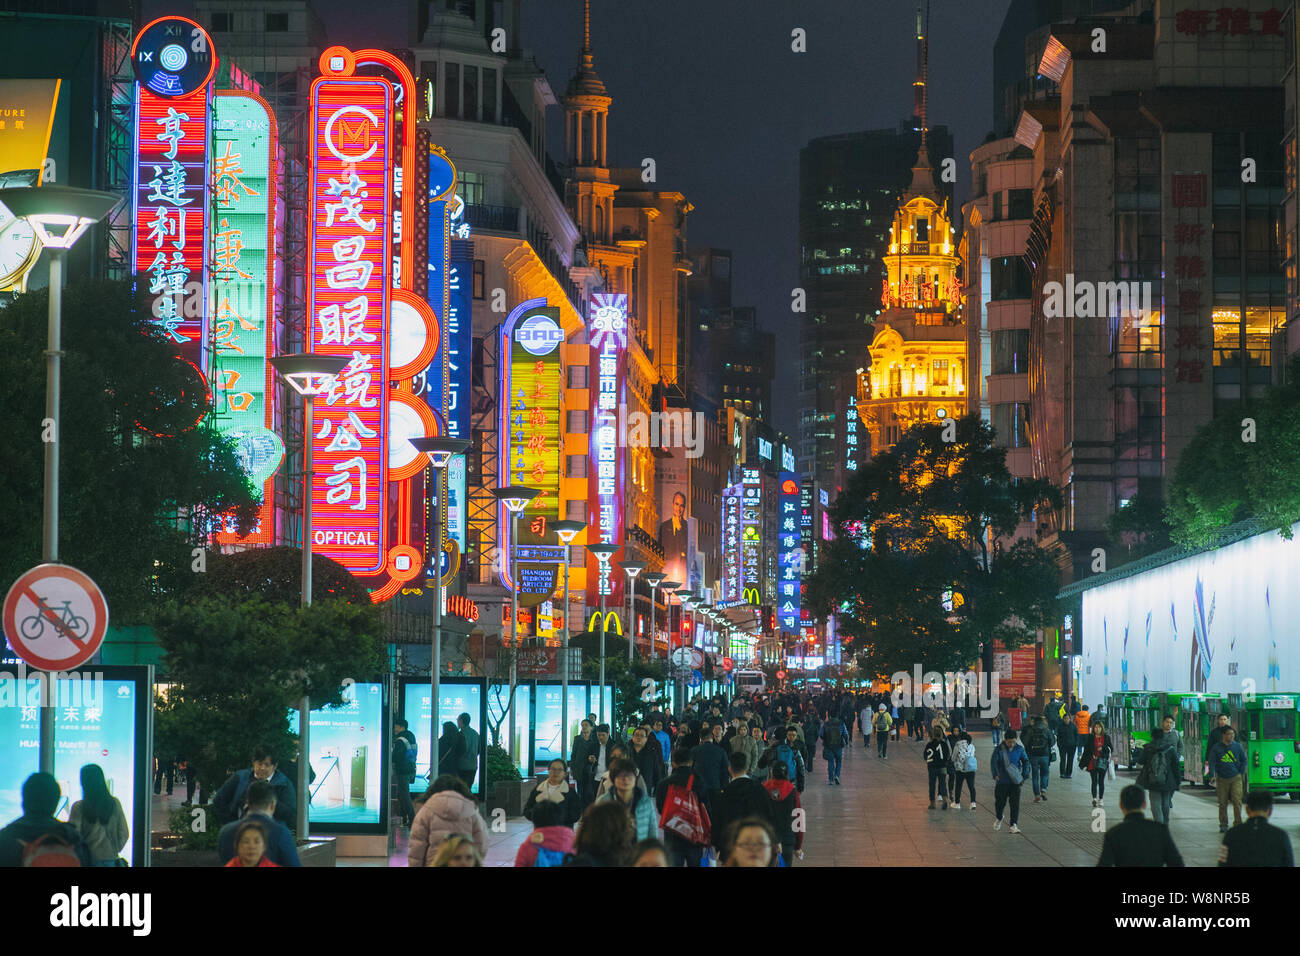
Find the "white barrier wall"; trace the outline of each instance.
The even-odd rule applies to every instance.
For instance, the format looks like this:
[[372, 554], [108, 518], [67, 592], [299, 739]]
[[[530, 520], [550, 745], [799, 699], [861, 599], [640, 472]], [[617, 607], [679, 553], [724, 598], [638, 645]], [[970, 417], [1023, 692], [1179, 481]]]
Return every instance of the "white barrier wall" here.
[[1200, 691], [1224, 693], [1250, 691], [1291, 691], [1300, 689], [1300, 558], [1300, 534], [1288, 541], [1273, 531], [1085, 591], [1082, 595], [1083, 655], [1079, 678], [1080, 700], [1092, 706], [1114, 690]]

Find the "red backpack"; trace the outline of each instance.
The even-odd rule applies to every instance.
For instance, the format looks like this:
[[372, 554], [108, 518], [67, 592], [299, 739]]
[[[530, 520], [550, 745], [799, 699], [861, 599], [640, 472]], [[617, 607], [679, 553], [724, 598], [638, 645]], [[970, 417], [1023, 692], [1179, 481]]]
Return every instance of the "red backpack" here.
[[694, 777], [692, 773], [684, 787], [678, 784], [670, 784], [667, 789], [660, 824], [664, 830], [673, 832], [691, 844], [706, 846], [711, 844], [711, 825], [707, 812], [701, 804], [693, 789]]
[[46, 833], [32, 841], [22, 843], [22, 867], [81, 867], [82, 864], [74, 846], [66, 840], [53, 833]]

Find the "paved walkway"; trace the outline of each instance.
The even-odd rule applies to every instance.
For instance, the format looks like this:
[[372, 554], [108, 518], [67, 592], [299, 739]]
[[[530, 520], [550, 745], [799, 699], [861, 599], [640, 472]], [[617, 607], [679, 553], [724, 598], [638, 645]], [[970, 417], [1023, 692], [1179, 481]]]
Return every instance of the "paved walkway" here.
[[[858, 734], [845, 752], [840, 786], [827, 784], [825, 760], [815, 757], [803, 798], [808, 820], [803, 866], [1094, 866], [1101, 852], [1102, 832], [1119, 821], [1118, 796], [1122, 787], [1133, 781], [1134, 773], [1122, 770], [1107, 786], [1104, 815], [1093, 816], [1088, 775], [1076, 769], [1072, 779], [1062, 779], [1054, 762], [1046, 802], [1035, 804], [1029, 782], [1023, 785], [1019, 834], [1010, 834], [1007, 821], [1000, 832], [993, 829], [993, 788], [988, 767], [993, 744], [989, 732], [973, 731], [980, 769], [977, 774], [977, 810], [971, 811], [965, 793], [962, 811], [928, 810], [927, 779], [919, 741], [890, 741], [888, 761], [877, 759], [874, 744], [867, 750]], [[1188, 866], [1215, 866], [1220, 843], [1216, 803], [1212, 789], [1184, 787], [1174, 799], [1172, 819], [1173, 838]], [[511, 866], [518, 846], [532, 830], [526, 819], [509, 820], [504, 832], [489, 833], [488, 866]], [[407, 832], [399, 829], [389, 858], [341, 858], [339, 866], [406, 866]], [[1282, 800], [1275, 808], [1273, 822], [1288, 831], [1295, 846], [1300, 846], [1300, 804]], [[154, 797], [155, 829], [165, 828], [166, 797]], [[183, 798], [179, 792], [170, 802], [177, 803]]]

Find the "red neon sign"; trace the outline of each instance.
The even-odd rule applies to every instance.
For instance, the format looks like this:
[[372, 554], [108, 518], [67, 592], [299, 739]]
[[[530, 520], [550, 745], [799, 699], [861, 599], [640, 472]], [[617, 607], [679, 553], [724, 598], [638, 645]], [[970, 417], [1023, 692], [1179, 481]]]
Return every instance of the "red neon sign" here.
[[312, 489], [313, 548], [359, 574], [374, 574], [385, 567], [387, 528], [384, 499], [387, 491], [388, 327], [391, 268], [389, 240], [393, 212], [388, 179], [392, 161], [392, 86], [383, 79], [322, 77], [313, 82], [311, 108], [312, 149], [311, 332], [312, 352], [346, 357], [350, 361], [329, 393], [315, 398], [316, 425], [313, 436], [314, 474]]
[[447, 599], [447, 609], [449, 614], [461, 617], [473, 622], [479, 619], [479, 609], [476, 603], [469, 598], [459, 595], [449, 595]]
[[206, 300], [205, 249], [208, 212], [207, 167], [209, 124], [209, 90], [206, 86], [184, 97], [162, 97], [141, 86], [137, 89], [134, 259], [135, 271], [154, 298], [154, 322], [177, 347], [180, 354], [199, 368], [206, 368]]

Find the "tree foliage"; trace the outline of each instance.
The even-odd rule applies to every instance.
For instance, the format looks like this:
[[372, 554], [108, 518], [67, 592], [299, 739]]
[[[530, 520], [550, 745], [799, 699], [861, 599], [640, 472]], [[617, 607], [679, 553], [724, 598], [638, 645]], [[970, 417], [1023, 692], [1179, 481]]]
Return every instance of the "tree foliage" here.
[[[193, 581], [191, 549], [202, 544], [207, 515], [232, 512], [245, 529], [254, 521], [259, 496], [239, 467], [233, 445], [199, 421], [209, 412], [208, 398], [190, 365], [176, 357], [176, 347], [151, 326], [148, 303], [134, 296], [126, 282], [87, 282], [67, 287], [62, 302], [62, 364], [60, 449], [60, 560], [90, 573], [104, 592], [115, 624], [141, 623], [160, 595], [180, 595]], [[36, 290], [0, 310], [0, 425], [8, 439], [0, 486], [0, 579], [11, 581], [41, 558], [47, 318], [48, 295]]]
[[[207, 559], [207, 570], [195, 583], [195, 595], [260, 596], [273, 603], [300, 604], [302, 585], [302, 550], [296, 547], [281, 546], [257, 548], [225, 555], [213, 554]], [[338, 562], [314, 552], [312, 558], [312, 602], [339, 600], [355, 604], [370, 603], [369, 593], [365, 586]]]
[[352, 604], [341, 601], [326, 601], [302, 608], [256, 596], [207, 597], [182, 603], [173, 601], [159, 610], [153, 624], [166, 657], [170, 687], [157, 712], [156, 738], [158, 754], [186, 759], [210, 793], [232, 771], [247, 764], [253, 746], [267, 743], [287, 759], [292, 749], [286, 714], [306, 694], [313, 708], [341, 704], [344, 679], [360, 682], [372, 679], [386, 670], [384, 637], [378, 610], [368, 601]]
[[818, 615], [836, 614], [839, 631], [858, 646], [860, 667], [868, 674], [887, 674], [922, 664], [926, 669], [945, 670], [967, 666], [977, 658], [980, 645], [998, 639], [1011, 648], [1023, 643], [1053, 618], [1060, 574], [1053, 556], [1028, 539], [1002, 544], [1039, 507], [1059, 508], [1061, 494], [1045, 481], [1015, 481], [1005, 467], [1005, 450], [995, 446], [993, 430], [977, 418], [967, 417], [952, 423], [926, 423], [909, 428], [892, 451], [878, 455], [854, 477], [831, 511], [837, 534], [807, 582], [809, 603]]
[[[614, 685], [612, 716], [608, 714], [612, 727], [626, 727], [634, 720], [667, 703], [668, 664], [661, 657], [652, 661], [639, 654], [634, 655], [630, 666], [627, 659], [628, 640], [621, 636], [607, 634], [605, 640], [605, 680]], [[600, 632], [590, 632], [572, 636], [570, 646], [583, 648], [582, 676], [597, 685], [600, 678]], [[642, 682], [646, 677], [655, 680], [658, 693], [653, 701], [642, 701]]]
[[1183, 451], [1170, 485], [1165, 517], [1170, 526], [1172, 542], [1192, 550], [1209, 547], [1228, 526], [1247, 519], [1257, 522], [1263, 530], [1276, 530], [1289, 540], [1293, 524], [1300, 520], [1300, 381], [1300, 359], [1288, 368], [1288, 384], [1247, 405], [1232, 405], [1199, 429]]
[[1107, 525], [1111, 540], [1112, 547], [1109, 565], [1112, 569], [1130, 561], [1168, 548], [1171, 543], [1171, 530], [1165, 519], [1165, 502], [1157, 495], [1139, 493], [1108, 519]]

